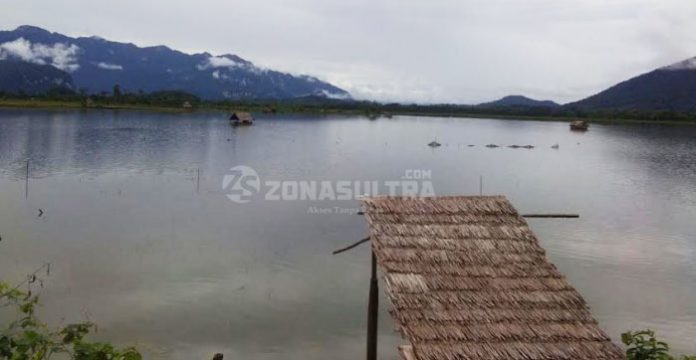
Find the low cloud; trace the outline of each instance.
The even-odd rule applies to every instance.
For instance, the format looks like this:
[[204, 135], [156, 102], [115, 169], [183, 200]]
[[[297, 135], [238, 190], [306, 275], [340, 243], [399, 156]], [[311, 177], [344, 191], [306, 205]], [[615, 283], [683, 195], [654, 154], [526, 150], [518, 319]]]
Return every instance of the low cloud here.
[[247, 62], [236, 61], [230, 57], [222, 56], [211, 56], [197, 66], [198, 70], [203, 71], [215, 69], [212, 74], [213, 78], [218, 79], [227, 79], [230, 77], [225, 74], [225, 70], [237, 69], [241, 69], [257, 74], [263, 74], [269, 71], [265, 68], [259, 67]]
[[205, 70], [213, 68], [225, 68], [240, 67], [244, 65], [244, 64], [235, 61], [229, 58], [225, 57], [210, 57], [203, 63], [198, 65], [197, 68], [200, 70]]
[[216, 70], [212, 72], [212, 76], [213, 78], [218, 80], [222, 79], [223, 80], [227, 80], [230, 78], [227, 74], [223, 73], [222, 73], [218, 70]]
[[80, 49], [77, 45], [71, 44], [56, 43], [52, 45], [33, 43], [23, 38], [18, 39], [0, 44], [0, 59], [15, 58], [28, 62], [43, 65], [51, 65], [64, 71], [72, 72], [78, 69], [79, 65], [77, 59]]
[[123, 70], [123, 66], [117, 64], [113, 64], [104, 62], [100, 62], [96, 64], [96, 66], [102, 69], [111, 70]]
[[322, 90], [321, 93], [326, 97], [330, 99], [335, 99], [346, 100], [351, 98], [350, 94], [344, 93], [336, 93], [325, 90]]

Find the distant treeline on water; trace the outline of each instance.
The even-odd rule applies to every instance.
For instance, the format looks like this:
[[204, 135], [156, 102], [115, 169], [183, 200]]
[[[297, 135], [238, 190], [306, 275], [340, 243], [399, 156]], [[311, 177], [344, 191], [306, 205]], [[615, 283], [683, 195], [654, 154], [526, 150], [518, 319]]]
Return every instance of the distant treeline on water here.
[[84, 89], [76, 91], [66, 88], [56, 88], [42, 94], [27, 94], [20, 92], [0, 92], [0, 106], [29, 107], [57, 107], [108, 108], [113, 107], [126, 108], [130, 107], [139, 108], [149, 107], [187, 109], [235, 109], [273, 113], [339, 113], [362, 114], [372, 117], [405, 114], [414, 115], [474, 117], [479, 116], [510, 118], [532, 118], [545, 119], [566, 118], [570, 119], [633, 120], [657, 122], [696, 122], [696, 113], [686, 113], [671, 111], [652, 111], [629, 109], [615, 109], [589, 110], [570, 105], [550, 107], [538, 106], [492, 106], [445, 104], [410, 104], [338, 99], [333, 99], [320, 96], [308, 96], [285, 100], [269, 99], [264, 100], [260, 99], [248, 100], [241, 99], [214, 101], [205, 100], [188, 92], [172, 90], [147, 93], [141, 91], [133, 93], [122, 91], [117, 84], [111, 93], [105, 92], [90, 94]]

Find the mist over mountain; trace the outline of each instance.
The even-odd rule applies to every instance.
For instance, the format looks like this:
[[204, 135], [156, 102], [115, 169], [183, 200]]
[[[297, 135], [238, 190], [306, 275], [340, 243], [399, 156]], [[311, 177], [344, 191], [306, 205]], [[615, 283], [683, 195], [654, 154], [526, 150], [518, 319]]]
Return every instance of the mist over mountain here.
[[[346, 99], [351, 98], [347, 92], [335, 86], [311, 76], [290, 74], [262, 68], [236, 55], [230, 54], [215, 56], [208, 53], [188, 54], [163, 46], [139, 47], [133, 44], [109, 41], [98, 37], [71, 37], [32, 26], [21, 26], [11, 31], [0, 31], [0, 60], [10, 60], [0, 62], [0, 72], [17, 72], [31, 81], [5, 77], [7, 83], [0, 83], [0, 88], [15, 89], [19, 86], [24, 92], [31, 92], [44, 87], [30, 84], [37, 81], [48, 84], [53, 80], [62, 79], [66, 86], [87, 90], [91, 93], [110, 92], [115, 84], [128, 92], [171, 90], [184, 90], [209, 100], [229, 99], [287, 99], [310, 96]], [[34, 78], [39, 68], [34, 66], [18, 67], [17, 62], [51, 67], [68, 75], [68, 80], [60, 72], [52, 72], [45, 81]]]

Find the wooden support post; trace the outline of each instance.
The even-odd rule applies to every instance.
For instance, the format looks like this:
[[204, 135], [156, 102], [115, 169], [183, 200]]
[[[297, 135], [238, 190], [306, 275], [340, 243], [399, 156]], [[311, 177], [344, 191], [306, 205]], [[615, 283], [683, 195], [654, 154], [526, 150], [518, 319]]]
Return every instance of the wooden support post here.
[[[371, 268], [370, 285], [368, 303], [367, 345], [367, 360], [377, 360], [377, 341], [378, 319], [378, 295], [377, 266], [376, 257], [373, 251], [371, 249]], [[348, 246], [333, 252], [334, 255], [350, 250], [370, 240], [370, 236]]]
[[367, 341], [367, 360], [377, 360], [377, 341], [378, 319], [378, 284], [376, 274], [376, 258], [373, 250], [371, 253], [371, 269], [370, 286], [368, 308], [368, 318]]
[[26, 164], [26, 168], [25, 187], [25, 199], [29, 198], [28, 197], [29, 175], [29, 160], [27, 160]]

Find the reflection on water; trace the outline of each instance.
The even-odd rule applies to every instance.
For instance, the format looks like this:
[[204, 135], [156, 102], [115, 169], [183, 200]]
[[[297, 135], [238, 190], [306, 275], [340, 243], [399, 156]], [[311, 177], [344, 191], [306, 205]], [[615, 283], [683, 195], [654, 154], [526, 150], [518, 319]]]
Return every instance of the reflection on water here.
[[[398, 180], [406, 169], [431, 169], [436, 194], [478, 194], [481, 175], [485, 193], [506, 194], [522, 212], [578, 212], [580, 220], [530, 220], [551, 258], [586, 298], [603, 327], [616, 339], [622, 330], [652, 327], [681, 351], [696, 352], [692, 339], [696, 336], [696, 241], [696, 129], [652, 126], [593, 126], [589, 133], [571, 133], [563, 123], [405, 117], [372, 121], [360, 118], [314, 118], [306, 116], [263, 117], [252, 127], [231, 129], [222, 113], [164, 114], [133, 112], [97, 112], [1, 110], [0, 119], [0, 271], [3, 279], [18, 279], [44, 261], [52, 262], [53, 270], [43, 291], [44, 315], [54, 323], [91, 319], [100, 325], [98, 336], [138, 346], [151, 358], [204, 359], [219, 351], [234, 359], [352, 359], [363, 356], [369, 269], [367, 246], [336, 257], [329, 253], [364, 236], [367, 227], [361, 216], [311, 214], [308, 207], [356, 207], [357, 201], [255, 201], [237, 205], [226, 198], [220, 183], [227, 170], [236, 165], [252, 166], [263, 180]], [[380, 327], [380, 357], [394, 358], [397, 339], [383, 300]], [[488, 143], [534, 145], [536, 149], [484, 148]], [[30, 159], [29, 199], [24, 199], [25, 160]], [[444, 145], [434, 150], [425, 145], [434, 139]]]

